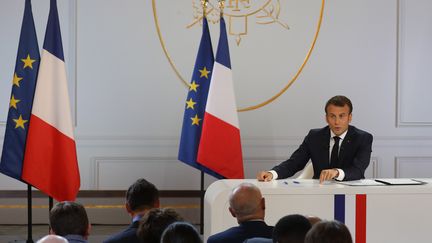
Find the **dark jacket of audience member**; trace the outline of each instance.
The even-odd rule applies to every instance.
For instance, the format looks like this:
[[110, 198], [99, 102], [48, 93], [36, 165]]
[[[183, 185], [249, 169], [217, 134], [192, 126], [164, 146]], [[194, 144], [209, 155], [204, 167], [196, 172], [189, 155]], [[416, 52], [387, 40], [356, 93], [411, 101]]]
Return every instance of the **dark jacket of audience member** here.
[[57, 203], [51, 210], [49, 218], [51, 230], [51, 233], [61, 236], [65, 237], [69, 242], [76, 243], [87, 242], [87, 239], [90, 233], [90, 226], [87, 214], [84, 207], [81, 204], [73, 202], [65, 201]]
[[125, 206], [127, 211], [130, 215], [132, 219], [132, 223], [124, 230], [112, 236], [104, 241], [104, 243], [140, 243], [136, 233], [138, 228], [140, 218], [148, 211], [153, 208], [159, 207], [159, 192], [157, 188], [151, 183], [146, 180], [141, 178], [129, 187], [126, 193], [126, 201]]
[[233, 217], [237, 218], [238, 226], [230, 228], [222, 232], [213, 235], [209, 237], [207, 243], [235, 243], [242, 242], [247, 239], [255, 237], [260, 237], [271, 238], [272, 236], [273, 227], [268, 225], [264, 222], [265, 210], [265, 200], [262, 196], [258, 187], [250, 183], [242, 183], [232, 191], [229, 200], [230, 205], [229, 210]]
[[198, 232], [194, 226], [186, 222], [175, 222], [168, 226], [164, 231], [162, 235], [160, 243], [202, 243], [202, 241]]
[[175, 222], [184, 220], [177, 212], [172, 209], [167, 208], [163, 209], [156, 208], [149, 211], [141, 218], [139, 222], [139, 226], [137, 231], [137, 235], [140, 241], [146, 243], [159, 243], [163, 232], [169, 225]]
[[344, 224], [338, 221], [332, 220], [334, 221], [322, 221], [315, 224], [307, 234], [305, 238], [305, 243], [353, 243], [352, 238], [348, 229]]

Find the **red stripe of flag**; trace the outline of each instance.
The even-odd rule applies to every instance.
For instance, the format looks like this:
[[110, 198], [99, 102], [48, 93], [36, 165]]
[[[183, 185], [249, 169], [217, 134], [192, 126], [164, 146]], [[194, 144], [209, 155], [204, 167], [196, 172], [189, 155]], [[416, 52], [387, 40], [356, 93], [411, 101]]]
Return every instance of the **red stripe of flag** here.
[[226, 122], [206, 112], [205, 114], [203, 131], [206, 135], [201, 138], [200, 147], [198, 154], [198, 160], [201, 164], [201, 161], [205, 161], [204, 165], [208, 168], [229, 179], [233, 179], [244, 178], [242, 154], [240, 136], [240, 130]]
[[45, 122], [36, 116], [31, 115], [31, 128], [28, 133], [27, 142], [30, 146], [26, 146], [22, 178], [34, 185], [40, 190], [60, 201], [74, 201], [80, 186], [79, 175], [75, 145], [75, 141], [62, 133], [54, 127]]
[[366, 194], [357, 194], [356, 197], [356, 214], [355, 239], [355, 243], [366, 243]]

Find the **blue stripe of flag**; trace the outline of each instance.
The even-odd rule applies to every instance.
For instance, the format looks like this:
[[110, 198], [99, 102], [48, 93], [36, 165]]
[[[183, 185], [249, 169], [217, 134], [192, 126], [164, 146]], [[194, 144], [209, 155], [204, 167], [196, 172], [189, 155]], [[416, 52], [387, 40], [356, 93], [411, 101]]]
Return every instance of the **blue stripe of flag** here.
[[63, 61], [64, 61], [64, 57], [62, 43], [61, 35], [59, 18], [57, 8], [57, 4], [56, 0], [50, 0], [50, 9], [46, 32], [45, 34], [45, 38], [43, 48], [55, 56]]
[[335, 194], [334, 197], [334, 219], [339, 221], [343, 223], [345, 223], [345, 195], [343, 194]]
[[223, 16], [220, 20], [220, 32], [219, 43], [217, 51], [216, 62], [220, 63], [221, 64], [230, 69], [231, 69], [231, 66], [229, 48], [228, 41], [226, 31], [226, 26]]

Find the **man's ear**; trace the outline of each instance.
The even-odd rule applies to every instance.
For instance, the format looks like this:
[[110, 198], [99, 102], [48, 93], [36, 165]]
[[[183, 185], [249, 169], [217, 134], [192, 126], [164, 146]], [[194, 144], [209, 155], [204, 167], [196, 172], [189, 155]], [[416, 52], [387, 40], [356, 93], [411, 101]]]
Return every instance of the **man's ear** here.
[[133, 212], [128, 203], [126, 201], [125, 206], [125, 207], [128, 213], [130, 214], [134, 213]]
[[236, 215], [234, 210], [230, 207], [229, 206], [229, 211], [234, 218], [236, 218]]
[[154, 204], [154, 208], [159, 208], [160, 206], [160, 201], [161, 200], [157, 199]]
[[56, 235], [56, 234], [50, 226], [49, 233], [51, 235]]
[[264, 196], [261, 200], [260, 205], [261, 203], [261, 207], [264, 211], [266, 207], [265, 206], [265, 200]]

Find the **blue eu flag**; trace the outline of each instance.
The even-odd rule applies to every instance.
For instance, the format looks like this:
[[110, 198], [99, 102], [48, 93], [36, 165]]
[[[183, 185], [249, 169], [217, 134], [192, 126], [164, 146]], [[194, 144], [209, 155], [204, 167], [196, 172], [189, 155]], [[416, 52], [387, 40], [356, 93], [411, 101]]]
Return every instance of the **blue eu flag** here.
[[31, 7], [31, 0], [26, 0], [18, 50], [12, 84], [12, 90], [10, 100], [2, 153], [0, 165], [0, 172], [16, 179], [21, 180], [25, 147], [34, 94], [40, 59], [40, 55], [37, 40], [34, 22]]
[[217, 178], [223, 178], [221, 175], [197, 163], [197, 158], [198, 148], [201, 136], [204, 115], [210, 83], [214, 62], [214, 58], [211, 41], [207, 20], [206, 18], [203, 18], [203, 30], [200, 44], [192, 76], [186, 101], [181, 138], [180, 143], [178, 159], [185, 163]]

